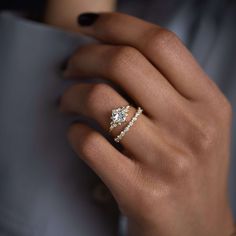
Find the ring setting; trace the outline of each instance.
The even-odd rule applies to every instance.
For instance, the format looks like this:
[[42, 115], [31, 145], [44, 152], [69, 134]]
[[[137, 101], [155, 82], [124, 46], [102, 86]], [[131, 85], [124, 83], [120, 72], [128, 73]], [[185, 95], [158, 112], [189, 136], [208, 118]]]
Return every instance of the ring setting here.
[[138, 108], [135, 114], [129, 122], [127, 126], [125, 127], [123, 131], [121, 131], [119, 135], [116, 136], [116, 138], [114, 138], [114, 141], [118, 143], [120, 142], [125, 135], [135, 123], [138, 119], [141, 114], [142, 114], [143, 110], [141, 107], [138, 107]]
[[121, 107], [120, 107], [112, 110], [111, 120], [110, 125], [110, 132], [116, 127], [120, 125], [122, 125], [122, 123], [126, 122], [126, 120], [128, 116], [128, 114], [130, 107], [129, 105]]

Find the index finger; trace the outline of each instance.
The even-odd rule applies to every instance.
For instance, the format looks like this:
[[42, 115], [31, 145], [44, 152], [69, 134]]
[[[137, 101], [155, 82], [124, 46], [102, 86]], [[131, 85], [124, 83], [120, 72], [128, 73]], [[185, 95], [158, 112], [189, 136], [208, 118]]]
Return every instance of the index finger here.
[[140, 51], [145, 57], [149, 59], [174, 87], [180, 93], [184, 96], [190, 99], [199, 98], [207, 94], [209, 86], [206, 86], [210, 81], [207, 76], [187, 49], [174, 33], [161, 27], [134, 17], [119, 13], [102, 13], [100, 14], [86, 13], [79, 16], [80, 31], [99, 40], [112, 44], [126, 45], [134, 47]]

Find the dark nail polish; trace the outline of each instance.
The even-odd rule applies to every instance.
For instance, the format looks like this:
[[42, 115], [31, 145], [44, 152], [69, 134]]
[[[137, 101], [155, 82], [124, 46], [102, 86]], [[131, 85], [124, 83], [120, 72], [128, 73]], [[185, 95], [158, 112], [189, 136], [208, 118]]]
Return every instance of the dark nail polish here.
[[85, 26], [83, 27], [90, 26], [95, 23], [96, 19], [97, 20], [99, 16], [99, 14], [93, 13], [84, 13], [80, 15], [79, 14], [78, 20], [78, 24], [81, 26]]

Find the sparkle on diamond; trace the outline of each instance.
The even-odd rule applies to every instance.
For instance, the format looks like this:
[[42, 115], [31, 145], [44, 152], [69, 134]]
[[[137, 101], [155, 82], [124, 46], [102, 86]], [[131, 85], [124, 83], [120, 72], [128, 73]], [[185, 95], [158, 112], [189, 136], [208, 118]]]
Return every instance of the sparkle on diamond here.
[[114, 123], [120, 123], [125, 121], [126, 117], [126, 112], [125, 110], [117, 109], [118, 110], [113, 110], [112, 115], [112, 119]]

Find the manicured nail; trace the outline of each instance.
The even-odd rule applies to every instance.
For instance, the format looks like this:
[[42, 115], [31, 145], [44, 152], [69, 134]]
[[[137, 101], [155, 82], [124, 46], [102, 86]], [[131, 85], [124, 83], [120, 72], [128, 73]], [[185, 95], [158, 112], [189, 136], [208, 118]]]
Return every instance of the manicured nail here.
[[78, 24], [81, 26], [85, 27], [93, 25], [98, 18], [99, 16], [99, 14], [93, 13], [84, 13], [80, 15], [79, 14], [78, 20]]

